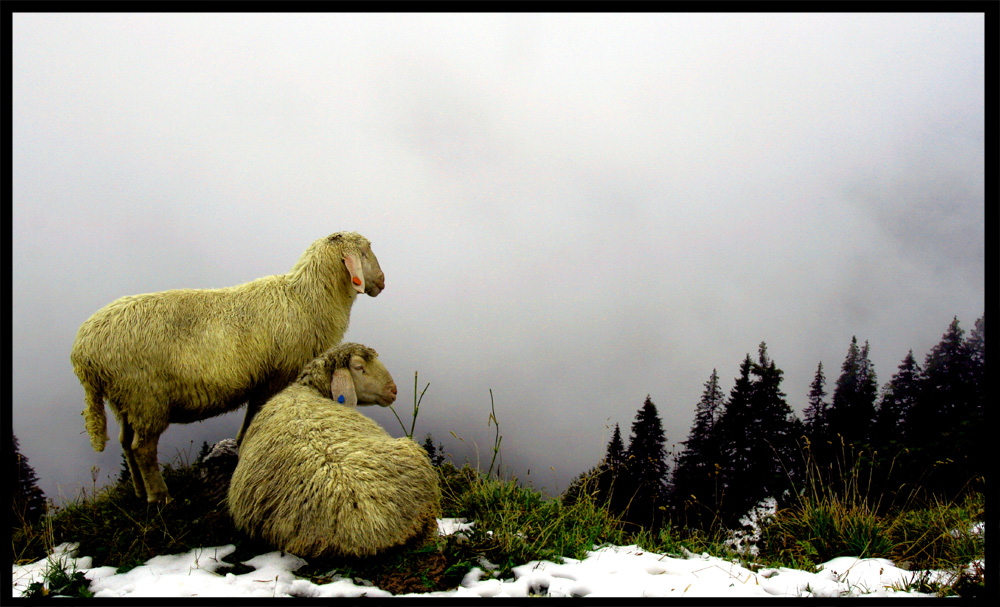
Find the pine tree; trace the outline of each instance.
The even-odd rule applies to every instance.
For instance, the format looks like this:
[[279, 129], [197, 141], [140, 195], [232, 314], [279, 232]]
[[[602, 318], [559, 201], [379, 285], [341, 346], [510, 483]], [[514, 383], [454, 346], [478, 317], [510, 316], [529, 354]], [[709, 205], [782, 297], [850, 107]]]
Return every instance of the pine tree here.
[[914, 443], [936, 440], [944, 430], [954, 425], [960, 412], [967, 412], [972, 400], [972, 357], [957, 319], [955, 317], [939, 343], [932, 348], [925, 358], [923, 379], [920, 393], [910, 416], [908, 429]]
[[443, 464], [446, 458], [442, 445], [439, 442], [436, 447], [430, 433], [428, 433], [422, 446], [427, 453], [432, 465], [439, 466]]
[[675, 508], [684, 513], [689, 524], [703, 528], [713, 520], [719, 507], [719, 459], [718, 438], [715, 427], [725, 405], [725, 396], [720, 387], [717, 370], [713, 369], [711, 376], [705, 384], [705, 389], [696, 407], [695, 420], [687, 439], [680, 442], [686, 447], [679, 456], [673, 472], [673, 501]]
[[869, 356], [870, 350], [869, 342], [866, 340], [864, 346], [860, 349], [860, 354], [858, 370], [858, 388], [859, 406], [862, 407], [865, 414], [869, 420], [874, 419], [875, 407], [879, 389], [877, 377], [874, 367], [874, 365]]
[[847, 355], [841, 367], [841, 373], [836, 382], [832, 402], [827, 412], [828, 430], [830, 438], [840, 435], [846, 442], [850, 442], [856, 433], [852, 419], [853, 397], [857, 382], [859, 350], [856, 336], [852, 336]]
[[969, 382], [971, 383], [970, 396], [973, 405], [972, 414], [973, 421], [980, 429], [984, 429], [986, 420], [985, 413], [986, 385], [984, 317], [980, 317], [976, 322], [966, 342], [966, 348], [969, 358]]
[[638, 411], [631, 427], [629, 445], [626, 451], [626, 458], [631, 475], [641, 483], [651, 488], [656, 495], [660, 495], [667, 469], [665, 446], [666, 438], [655, 405], [648, 394], [643, 405]]
[[43, 492], [37, 485], [37, 476], [25, 457], [20, 453], [18, 439], [12, 433], [13, 457], [13, 477], [16, 482], [12, 498], [13, 527], [17, 528], [24, 524], [32, 524], [38, 521], [45, 512], [45, 497]]
[[827, 411], [828, 405], [825, 399], [826, 395], [825, 388], [825, 377], [822, 362], [820, 362], [811, 384], [808, 399], [809, 403], [804, 412], [806, 432], [811, 441], [825, 440], [827, 433]]
[[604, 466], [616, 472], [623, 468], [626, 456], [625, 449], [619, 426], [616, 422], [614, 428], [613, 435], [608, 445], [604, 461]]
[[128, 461], [124, 452], [120, 453], [120, 463], [118, 476], [116, 478], [116, 482], [122, 485], [131, 486], [132, 482], [131, 471], [128, 464]]
[[966, 435], [964, 439], [968, 441], [968, 457], [966, 461], [971, 461], [969, 473], [979, 477], [985, 478], [985, 467], [983, 463], [987, 461], [986, 446], [988, 428], [985, 411], [986, 391], [985, 342], [984, 317], [980, 317], [975, 323], [966, 342], [966, 348], [969, 358], [968, 380], [970, 384], [969, 397], [971, 401], [967, 416], [968, 422]]
[[630, 490], [629, 481], [626, 470], [626, 450], [622, 439], [619, 425], [616, 423], [603, 460], [599, 466], [597, 474], [597, 496], [601, 503], [608, 504], [612, 512], [623, 513], [627, 507], [628, 501], [634, 491]]
[[757, 378], [754, 384], [752, 404], [756, 417], [760, 420], [759, 431], [755, 433], [754, 454], [755, 473], [761, 488], [762, 497], [774, 497], [780, 499], [790, 480], [797, 480], [796, 475], [798, 470], [795, 429], [795, 417], [780, 388], [784, 373], [768, 355], [765, 342], [759, 345], [758, 361], [752, 368], [753, 375]]
[[985, 396], [986, 378], [984, 317], [980, 317], [976, 322], [966, 342], [966, 347], [969, 355], [970, 365], [970, 379], [973, 389], [973, 399], [976, 411], [976, 419], [985, 421]]
[[900, 364], [896, 372], [883, 390], [876, 412], [873, 435], [878, 439], [874, 441], [876, 448], [895, 451], [903, 445], [903, 434], [906, 421], [915, 402], [920, 388], [921, 376], [921, 369], [915, 358], [911, 349]]
[[791, 480], [796, 478], [798, 466], [794, 432], [799, 427], [780, 387], [783, 373], [767, 355], [766, 343], [759, 344], [758, 362], [754, 362], [748, 353], [741, 365], [741, 375], [737, 379], [720, 423], [721, 452], [723, 457], [722, 472], [725, 490], [721, 512], [724, 521], [730, 524], [746, 513], [757, 501], [766, 497], [781, 499]]
[[916, 467], [926, 471], [925, 486], [933, 492], [951, 496], [970, 480], [982, 476], [985, 472], [981, 450], [985, 436], [982, 431], [983, 420], [978, 413], [977, 401], [981, 388], [976, 385], [976, 355], [970, 348], [956, 316], [938, 344], [934, 346], [925, 358], [923, 376], [917, 397], [906, 420], [906, 432], [907, 442], [916, 455]]
[[666, 484], [668, 468], [666, 461], [665, 444], [666, 440], [661, 421], [651, 397], [647, 395], [643, 405], [638, 411], [632, 424], [629, 444], [625, 452], [627, 476], [634, 490], [626, 514], [626, 519], [645, 527], [655, 526], [661, 518], [659, 507], [666, 504]]
[[717, 425], [717, 435], [719, 443], [721, 484], [723, 494], [720, 499], [724, 505], [718, 513], [727, 524], [746, 512], [745, 504], [752, 500], [746, 496], [755, 493], [754, 482], [750, 477], [751, 469], [751, 434], [757, 430], [752, 410], [752, 400], [753, 384], [751, 377], [753, 362], [748, 352], [740, 367], [740, 376], [736, 378], [722, 415]]
[[574, 504], [586, 495], [587, 496], [594, 499], [597, 504], [601, 504], [605, 503], [603, 497], [596, 488], [601, 474], [601, 468], [599, 464], [577, 475], [569, 484], [560, 497], [563, 505], [568, 507]]
[[206, 442], [208, 441], [204, 441], [195, 459], [195, 463], [200, 463], [204, 461], [204, 460], [212, 450], [212, 446], [211, 446]]
[[563, 495], [563, 502], [568, 505], [575, 503], [583, 493], [587, 493], [599, 504], [606, 504], [612, 513], [623, 514], [634, 491], [629, 489], [629, 480], [626, 469], [625, 452], [619, 425], [615, 424], [612, 437], [608, 444], [605, 456], [598, 465], [578, 475], [569, 485]]
[[845, 444], [861, 445], [869, 440], [869, 431], [874, 415], [878, 387], [873, 365], [868, 358], [869, 350], [868, 343], [862, 348], [858, 347], [856, 335], [852, 340], [834, 391], [832, 403], [828, 411], [829, 435], [834, 438], [839, 434]]

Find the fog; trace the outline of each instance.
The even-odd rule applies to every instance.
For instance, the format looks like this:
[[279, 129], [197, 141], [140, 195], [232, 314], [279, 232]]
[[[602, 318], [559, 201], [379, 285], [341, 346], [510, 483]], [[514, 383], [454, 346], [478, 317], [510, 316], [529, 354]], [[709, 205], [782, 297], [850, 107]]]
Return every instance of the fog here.
[[[432, 434], [458, 462], [489, 463], [497, 430], [488, 423], [492, 389], [505, 472], [553, 495], [601, 458], [616, 422], [625, 435], [647, 393], [656, 405], [672, 449], [687, 437], [704, 383], [717, 368], [727, 394], [743, 357], [763, 342], [783, 374], [788, 403], [801, 414], [816, 367], [822, 361], [830, 394], [853, 335], [869, 343], [880, 385], [888, 381], [910, 348], [920, 362], [956, 316], [967, 331], [984, 311], [984, 18], [982, 14], [96, 14], [18, 13], [13, 15], [12, 228], [13, 353], [11, 426], [46, 495], [59, 501], [117, 474], [122, 456], [111, 411], [108, 449], [95, 454], [83, 429], [83, 391], [68, 360], [76, 330], [93, 312], [120, 296], [184, 287], [215, 288], [288, 271], [312, 240], [346, 229], [368, 236], [387, 279], [378, 298], [358, 297], [345, 339], [375, 347], [401, 389], [395, 408], [409, 429], [415, 371], [424, 394], [414, 439]], [[235, 436], [243, 410], [203, 422], [171, 426], [160, 440], [160, 460], [193, 457], [202, 443]], [[404, 433], [390, 410], [363, 410], [397, 437]]]

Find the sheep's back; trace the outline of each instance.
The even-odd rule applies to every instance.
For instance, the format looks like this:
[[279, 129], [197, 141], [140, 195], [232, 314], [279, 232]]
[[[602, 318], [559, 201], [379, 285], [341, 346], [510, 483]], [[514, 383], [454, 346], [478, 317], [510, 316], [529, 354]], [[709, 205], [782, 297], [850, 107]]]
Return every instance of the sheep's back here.
[[303, 365], [343, 335], [314, 330], [295, 330], [295, 318], [303, 316], [293, 298], [287, 297], [283, 285], [285, 278], [279, 275], [262, 278], [239, 286], [220, 289], [182, 289], [122, 297], [99, 310], [80, 326], [70, 357], [79, 375], [98, 385], [111, 402], [127, 403], [153, 395], [171, 409], [171, 421], [182, 422], [194, 421], [241, 406], [252, 392], [272, 392], [292, 382]]
[[377, 424], [359, 412], [319, 396], [315, 391], [295, 384], [277, 395], [259, 411], [244, 437], [237, 466], [229, 489], [229, 507], [236, 525], [262, 537], [278, 547], [303, 557], [330, 554], [367, 556], [426, 534], [440, 511], [440, 492], [436, 475], [423, 448], [407, 438], [394, 439]]

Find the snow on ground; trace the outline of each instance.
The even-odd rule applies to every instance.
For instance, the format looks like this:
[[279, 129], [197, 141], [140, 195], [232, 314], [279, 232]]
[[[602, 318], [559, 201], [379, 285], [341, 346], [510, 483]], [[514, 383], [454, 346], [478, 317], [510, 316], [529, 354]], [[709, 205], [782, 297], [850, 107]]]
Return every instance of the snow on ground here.
[[[513, 579], [497, 579], [490, 573], [494, 567], [485, 560], [466, 575], [458, 589], [429, 593], [425, 596], [484, 597], [524, 597], [529, 595], [643, 597], [681, 596], [688, 597], [863, 596], [927, 597], [932, 595], [902, 590], [914, 579], [924, 574], [933, 580], [949, 575], [944, 572], [910, 572], [895, 567], [889, 560], [839, 557], [821, 565], [816, 572], [780, 568], [752, 571], [736, 563], [707, 555], [687, 553], [678, 557], [643, 551], [636, 546], [605, 546], [589, 552], [583, 560], [567, 559], [562, 563], [535, 561], [513, 568]], [[393, 595], [362, 580], [336, 577], [330, 583], [316, 584], [291, 573], [306, 563], [302, 558], [276, 551], [257, 556], [244, 563], [255, 570], [240, 575], [225, 572], [233, 563], [225, 560], [236, 548], [231, 545], [195, 549], [183, 554], [158, 556], [125, 573], [117, 574], [114, 567], [93, 567], [91, 557], [76, 557], [76, 545], [67, 543], [56, 547], [50, 556], [35, 563], [13, 567], [13, 594], [19, 597], [32, 582], [40, 581], [51, 560], [64, 564], [68, 572], [83, 571], [96, 597], [274, 597], [297, 596], [320, 597], [384, 597]], [[438, 519], [439, 530], [443, 535], [467, 530], [474, 524], [454, 519]]]

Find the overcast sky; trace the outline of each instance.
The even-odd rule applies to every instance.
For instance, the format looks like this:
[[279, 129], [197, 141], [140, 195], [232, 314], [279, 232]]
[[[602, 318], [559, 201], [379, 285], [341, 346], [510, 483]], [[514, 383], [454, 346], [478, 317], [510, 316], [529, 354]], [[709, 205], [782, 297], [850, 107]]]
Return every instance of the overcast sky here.
[[[670, 445], [685, 440], [705, 381], [716, 368], [728, 395], [742, 359], [763, 341], [783, 374], [788, 403], [801, 414], [817, 364], [823, 362], [831, 394], [852, 337], [868, 341], [880, 384], [888, 381], [910, 348], [921, 363], [956, 315], [967, 332], [984, 310], [984, 17], [980, 14], [273, 15], [17, 14], [13, 16], [13, 431], [49, 498], [74, 498], [98, 465], [98, 485], [119, 470], [118, 426], [109, 410], [109, 448], [97, 455], [83, 432], [83, 394], [68, 357], [78, 326], [96, 310], [120, 296], [185, 287], [224, 287], [289, 270], [311, 241], [343, 229], [368, 236], [387, 278], [378, 298], [358, 297], [345, 339], [374, 346], [401, 388], [396, 409], [408, 424], [415, 370], [427, 391], [415, 429], [419, 440], [429, 431], [458, 459], [488, 465], [495, 430], [488, 425], [492, 388], [506, 469], [551, 494], [601, 459], [615, 422], [627, 432], [647, 393], [658, 407]], [[160, 461], [236, 434], [243, 410], [204, 422], [170, 427], [160, 441]], [[364, 410], [396, 436], [403, 433], [390, 410]]]

